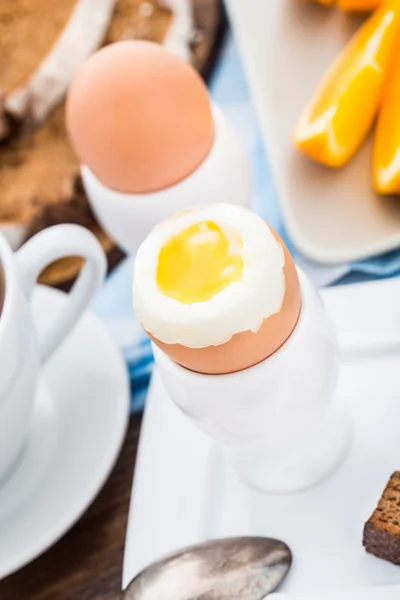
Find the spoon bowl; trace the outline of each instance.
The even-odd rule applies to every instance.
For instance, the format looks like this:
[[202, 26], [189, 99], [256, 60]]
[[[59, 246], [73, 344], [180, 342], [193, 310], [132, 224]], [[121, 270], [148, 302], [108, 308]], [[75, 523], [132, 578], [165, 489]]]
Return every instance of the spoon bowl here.
[[269, 538], [257, 537], [239, 537], [211, 541], [187, 548], [168, 556], [146, 568], [135, 577], [124, 593], [124, 600], [233, 600], [231, 599], [261, 600], [279, 586], [286, 576], [291, 566], [292, 556], [289, 547], [281, 541]]

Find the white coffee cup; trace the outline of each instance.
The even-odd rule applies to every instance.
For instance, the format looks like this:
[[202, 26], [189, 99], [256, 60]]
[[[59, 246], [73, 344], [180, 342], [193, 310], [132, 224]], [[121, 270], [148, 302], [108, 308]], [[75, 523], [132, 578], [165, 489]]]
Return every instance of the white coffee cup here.
[[[40, 368], [52, 355], [75, 325], [103, 280], [106, 270], [106, 259], [101, 246], [93, 234], [81, 227], [74, 225], [59, 225], [43, 231], [32, 238], [18, 251], [14, 254], [4, 236], [0, 233], [0, 272], [3, 294], [0, 318], [0, 483], [17, 458], [28, 435], [34, 406], [36, 389]], [[61, 313], [41, 336], [36, 332], [30, 311], [29, 301], [39, 275], [44, 268], [57, 259], [78, 255], [84, 259], [85, 263], [71, 291], [66, 309]]]

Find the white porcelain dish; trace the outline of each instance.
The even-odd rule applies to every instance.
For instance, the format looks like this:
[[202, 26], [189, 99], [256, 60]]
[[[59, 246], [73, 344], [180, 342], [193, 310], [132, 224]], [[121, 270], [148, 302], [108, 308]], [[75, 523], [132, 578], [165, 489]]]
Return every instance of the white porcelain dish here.
[[[310, 592], [321, 600], [328, 591], [327, 600], [370, 599], [389, 600], [400, 597], [400, 568], [366, 554], [362, 546], [363, 524], [373, 511], [391, 473], [400, 467], [400, 401], [400, 345], [391, 344], [395, 338], [400, 341], [400, 279], [334, 288], [323, 291], [323, 297], [335, 322], [342, 350], [352, 350], [352, 358], [343, 362], [335, 400], [336, 406], [344, 405], [355, 421], [355, 440], [348, 459], [330, 479], [306, 492], [286, 495], [267, 495], [252, 491], [242, 484], [207, 437], [192, 426], [171, 401], [156, 374], [149, 393], [141, 438], [132, 497], [124, 564], [124, 586], [148, 563], [173, 550], [205, 539], [235, 535], [263, 535], [281, 538], [291, 546], [294, 556], [294, 565], [289, 577], [276, 596], [287, 598], [303, 593], [302, 600], [308, 600]], [[374, 356], [374, 342], [385, 347], [386, 340], [393, 351]], [[355, 352], [361, 341], [365, 342], [369, 353]], [[352, 589], [366, 589], [369, 595], [353, 595]], [[399, 586], [395, 594], [387, 586]]]
[[372, 256], [400, 247], [400, 198], [381, 198], [373, 192], [371, 182], [371, 139], [347, 167], [337, 171], [322, 167], [310, 161], [292, 148], [291, 139], [293, 129], [302, 111], [323, 74], [359, 25], [360, 20], [320, 6], [295, 0], [227, 0], [227, 6], [250, 88], [288, 233], [299, 250], [312, 260], [332, 264], [352, 261]]
[[[71, 527], [93, 500], [108, 477], [118, 455], [125, 434], [129, 412], [129, 387], [125, 363], [101, 322], [95, 315], [87, 312], [61, 347], [43, 369], [35, 407], [32, 429], [23, 452], [0, 489], [0, 578], [5, 577], [32, 560], [55, 542]], [[60, 292], [38, 286], [34, 293], [33, 304], [34, 319], [39, 329], [67, 305], [67, 298]]]

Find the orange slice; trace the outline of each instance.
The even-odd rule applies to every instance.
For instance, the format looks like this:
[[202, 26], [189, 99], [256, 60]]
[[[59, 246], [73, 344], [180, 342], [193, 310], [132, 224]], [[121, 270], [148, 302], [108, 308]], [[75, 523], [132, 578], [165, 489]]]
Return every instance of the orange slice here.
[[[333, 6], [335, 3], [336, 5], [336, 0], [314, 0], [314, 2], [326, 7]], [[300, 0], [298, 1], [306, 2], [310, 2], [310, 0]]]
[[381, 0], [338, 0], [337, 3], [340, 9], [346, 12], [358, 13], [369, 12], [375, 9], [381, 4]]
[[394, 43], [399, 31], [400, 13], [400, 0], [387, 0], [369, 18], [358, 31], [325, 76], [302, 116], [294, 134], [294, 146], [309, 157], [322, 164], [332, 167], [339, 167], [347, 163], [358, 149], [371, 127], [381, 100], [384, 82], [394, 47]]
[[382, 106], [378, 118], [374, 142], [373, 169], [373, 181], [375, 190], [379, 193], [384, 194], [400, 193], [400, 116], [399, 112], [400, 102], [400, 46], [395, 53], [396, 56], [391, 70], [389, 74], [382, 101]]

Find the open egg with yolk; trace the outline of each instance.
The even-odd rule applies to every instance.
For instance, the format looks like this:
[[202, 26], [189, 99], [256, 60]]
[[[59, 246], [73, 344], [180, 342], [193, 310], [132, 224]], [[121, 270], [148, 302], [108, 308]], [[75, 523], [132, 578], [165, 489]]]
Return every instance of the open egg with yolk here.
[[157, 285], [162, 293], [184, 304], [191, 304], [207, 301], [235, 281], [240, 280], [242, 276], [243, 262], [241, 255], [241, 238], [233, 231], [227, 230], [223, 231], [217, 224], [211, 221], [201, 221], [196, 223], [169, 239], [160, 251], [157, 269]]
[[144, 328], [154, 342], [175, 362], [198, 373], [219, 374], [234, 372], [250, 367], [267, 358], [282, 346], [295, 328], [301, 309], [301, 297], [299, 281], [293, 260], [279, 236], [259, 217], [249, 210], [229, 204], [214, 204], [185, 211], [158, 225], [149, 235], [138, 250], [134, 268], [134, 309]]

